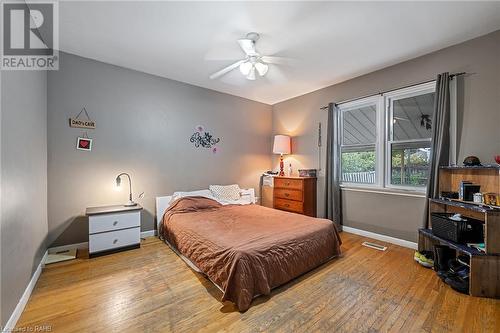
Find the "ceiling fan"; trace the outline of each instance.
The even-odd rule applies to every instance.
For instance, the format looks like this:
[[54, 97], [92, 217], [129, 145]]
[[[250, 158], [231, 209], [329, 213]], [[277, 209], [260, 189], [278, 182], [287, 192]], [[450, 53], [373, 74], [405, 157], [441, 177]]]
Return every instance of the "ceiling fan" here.
[[240, 72], [249, 80], [256, 80], [256, 73], [261, 77], [265, 76], [269, 68], [268, 63], [280, 63], [281, 57], [267, 56], [263, 56], [256, 51], [256, 43], [260, 36], [255, 32], [251, 32], [246, 35], [246, 37], [238, 40], [239, 45], [246, 55], [244, 59], [238, 61], [216, 72], [209, 76], [210, 79], [216, 79], [239, 67]]

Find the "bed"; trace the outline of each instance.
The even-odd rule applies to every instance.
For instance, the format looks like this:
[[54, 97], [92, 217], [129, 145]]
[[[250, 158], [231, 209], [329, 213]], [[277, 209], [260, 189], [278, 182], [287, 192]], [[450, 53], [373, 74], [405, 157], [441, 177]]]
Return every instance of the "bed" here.
[[167, 197], [157, 197], [157, 211], [159, 236], [193, 269], [206, 275], [223, 293], [221, 301], [232, 301], [240, 311], [246, 311], [255, 296], [270, 294], [271, 290], [326, 262], [340, 254], [340, 237], [335, 226], [331, 221], [277, 210], [253, 204], [225, 204], [206, 196], [194, 196], [177, 198]]

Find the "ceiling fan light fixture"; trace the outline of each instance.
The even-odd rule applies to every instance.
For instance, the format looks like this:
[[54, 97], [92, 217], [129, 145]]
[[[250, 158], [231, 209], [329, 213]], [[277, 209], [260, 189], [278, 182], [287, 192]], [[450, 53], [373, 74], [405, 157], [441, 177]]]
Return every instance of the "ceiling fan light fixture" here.
[[281, 58], [276, 56], [271, 56], [261, 55], [256, 49], [256, 43], [259, 38], [259, 34], [254, 32], [250, 32], [243, 38], [237, 40], [240, 47], [245, 54], [244, 58], [216, 72], [209, 76], [210, 79], [215, 79], [228, 73], [237, 68], [238, 68], [242, 75], [249, 80], [256, 80], [256, 71], [261, 78], [266, 75], [269, 69], [269, 63], [278, 64]]
[[249, 80], [254, 80], [256, 79], [255, 72], [255, 68], [252, 64], [251, 67], [249, 74], [245, 77]]
[[266, 64], [262, 62], [256, 62], [254, 66], [260, 76], [262, 76], [266, 75], [269, 66]]
[[245, 76], [247, 76], [249, 75], [251, 70], [252, 70], [253, 65], [249, 62], [245, 62], [241, 64], [240, 64], [239, 68], [241, 73]]

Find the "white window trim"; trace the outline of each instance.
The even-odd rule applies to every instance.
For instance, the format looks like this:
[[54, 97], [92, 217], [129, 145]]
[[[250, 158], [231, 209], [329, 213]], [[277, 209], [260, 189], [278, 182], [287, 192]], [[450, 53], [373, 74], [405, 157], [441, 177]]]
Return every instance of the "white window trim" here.
[[395, 189], [426, 193], [426, 186], [422, 187], [391, 184], [391, 147], [394, 143], [417, 142], [431, 142], [431, 138], [427, 139], [402, 140], [396, 141], [392, 140], [393, 130], [393, 101], [410, 97], [412, 97], [435, 92], [435, 81], [417, 85], [410, 87], [397, 90], [383, 94], [385, 109], [386, 123], [385, 121], [386, 136], [387, 140], [385, 142], [386, 151], [385, 158], [385, 188], [390, 189]]
[[339, 105], [340, 117], [339, 126], [340, 124], [340, 151], [339, 162], [340, 170], [342, 170], [342, 147], [351, 147], [362, 146], [364, 145], [343, 145], [343, 114], [354, 109], [358, 109], [366, 106], [375, 105], [376, 107], [376, 138], [374, 143], [366, 144], [364, 146], [375, 146], [376, 163], [375, 168], [375, 174], [376, 178], [374, 184], [364, 183], [358, 183], [342, 182], [342, 186], [355, 187], [361, 186], [364, 187], [373, 187], [380, 188], [383, 184], [383, 173], [383, 164], [381, 169], [378, 156], [380, 152], [381, 147], [384, 147], [380, 143], [383, 138], [379, 132], [380, 124], [384, 118], [381, 106], [381, 100], [380, 96], [373, 96], [364, 98]]
[[[343, 112], [369, 105], [376, 104], [376, 120], [377, 124], [375, 149], [376, 157], [376, 167], [375, 165], [376, 180], [374, 184], [356, 183], [341, 182], [341, 187], [346, 189], [350, 188], [362, 191], [363, 190], [370, 191], [377, 190], [386, 192], [405, 193], [419, 195], [423, 195], [426, 191], [426, 187], [421, 187], [394, 185], [390, 183], [391, 175], [390, 164], [391, 166], [390, 145], [395, 142], [405, 142], [403, 141], [391, 141], [392, 127], [391, 121], [392, 117], [391, 100], [398, 99], [435, 92], [435, 81], [428, 82], [405, 88], [395, 90], [382, 94], [344, 103], [338, 105], [341, 115], [339, 123], [340, 129], [340, 136], [341, 155], [343, 144]], [[408, 140], [417, 142], [426, 141], [431, 141], [431, 139], [415, 140]], [[341, 161], [341, 156], [339, 156], [340, 171], [342, 170]]]

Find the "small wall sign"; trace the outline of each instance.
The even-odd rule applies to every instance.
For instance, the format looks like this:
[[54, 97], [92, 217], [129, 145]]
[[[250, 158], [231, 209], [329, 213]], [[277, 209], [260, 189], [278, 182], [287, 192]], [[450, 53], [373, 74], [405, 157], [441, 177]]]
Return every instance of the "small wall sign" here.
[[[72, 118], [74, 117], [69, 118], [69, 123], [70, 127], [78, 128], [95, 129], [96, 126], [94, 121], [90, 118], [88, 113], [85, 107], [83, 107], [76, 117]], [[81, 119], [80, 118], [80, 117], [83, 111], [84, 112], [86, 116], [87, 120]]]
[[77, 140], [77, 147], [76, 147], [78, 150], [91, 151], [92, 145], [92, 139], [87, 138], [83, 137], [78, 137]]
[[69, 119], [70, 123], [70, 127], [78, 128], [95, 129], [95, 122], [91, 120], [82, 120], [74, 118], [71, 118]]

